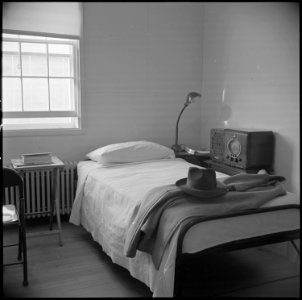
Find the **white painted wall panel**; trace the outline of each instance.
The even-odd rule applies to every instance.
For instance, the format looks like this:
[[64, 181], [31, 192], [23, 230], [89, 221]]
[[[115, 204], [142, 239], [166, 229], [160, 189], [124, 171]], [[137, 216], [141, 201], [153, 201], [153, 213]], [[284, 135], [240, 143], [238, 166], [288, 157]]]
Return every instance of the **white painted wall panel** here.
[[[203, 89], [204, 97], [209, 100], [205, 103], [202, 115], [203, 124], [201, 138], [202, 140], [209, 139], [209, 129], [215, 127], [225, 127], [221, 116], [223, 105], [228, 105], [231, 109], [231, 115], [228, 121], [228, 127], [264, 128], [275, 132], [276, 138], [275, 171], [287, 178], [286, 186], [289, 190], [299, 193], [300, 189], [300, 163], [299, 98], [299, 6], [294, 3], [270, 3], [205, 3], [205, 11], [203, 45]], [[223, 92], [225, 88], [225, 94], [223, 103]]]

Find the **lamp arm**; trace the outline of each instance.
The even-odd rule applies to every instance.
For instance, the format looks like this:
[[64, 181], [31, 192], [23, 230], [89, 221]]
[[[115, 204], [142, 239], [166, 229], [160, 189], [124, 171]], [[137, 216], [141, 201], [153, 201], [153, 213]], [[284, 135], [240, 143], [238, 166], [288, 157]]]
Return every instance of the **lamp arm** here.
[[183, 112], [188, 105], [188, 104], [185, 103], [185, 104], [182, 109], [179, 115], [176, 123], [176, 127], [175, 140], [175, 145], [178, 145], [178, 126], [180, 118]]

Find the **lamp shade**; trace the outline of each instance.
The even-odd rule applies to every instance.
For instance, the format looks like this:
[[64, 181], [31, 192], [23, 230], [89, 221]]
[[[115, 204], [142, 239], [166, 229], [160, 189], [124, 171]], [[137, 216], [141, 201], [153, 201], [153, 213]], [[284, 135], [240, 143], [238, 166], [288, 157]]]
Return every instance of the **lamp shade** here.
[[201, 94], [196, 92], [190, 92], [187, 96], [187, 98], [186, 103], [189, 104], [195, 102], [195, 101], [197, 98], [201, 98]]

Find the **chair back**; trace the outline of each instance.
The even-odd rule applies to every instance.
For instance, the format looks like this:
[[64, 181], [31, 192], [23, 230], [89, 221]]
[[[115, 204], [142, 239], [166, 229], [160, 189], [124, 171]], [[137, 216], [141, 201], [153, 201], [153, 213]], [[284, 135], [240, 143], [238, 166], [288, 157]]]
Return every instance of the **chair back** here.
[[15, 170], [5, 167], [3, 169], [3, 188], [14, 187], [18, 186], [19, 188], [19, 192], [20, 198], [23, 198], [23, 179]]

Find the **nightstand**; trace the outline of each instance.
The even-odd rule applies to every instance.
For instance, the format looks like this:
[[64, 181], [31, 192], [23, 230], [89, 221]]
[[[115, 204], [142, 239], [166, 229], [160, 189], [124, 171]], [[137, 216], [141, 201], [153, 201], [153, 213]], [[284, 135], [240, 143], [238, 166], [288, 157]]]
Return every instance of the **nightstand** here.
[[[41, 235], [58, 233], [59, 237], [59, 243], [61, 247], [63, 245], [61, 233], [61, 227], [60, 212], [59, 199], [57, 194], [57, 190], [58, 172], [60, 169], [64, 168], [64, 163], [59, 159], [55, 156], [52, 156], [52, 162], [45, 164], [33, 164], [27, 165], [23, 164], [21, 159], [12, 159], [11, 162], [13, 169], [20, 173], [25, 182], [25, 172], [31, 171], [42, 170], [48, 170], [52, 171], [52, 189], [50, 205], [50, 210], [47, 212], [42, 212], [50, 214], [50, 222], [49, 231], [46, 231], [34, 233], [27, 233], [27, 236], [30, 237]], [[58, 230], [52, 230], [53, 220], [54, 204], [55, 206]], [[38, 212], [39, 213], [27, 213], [24, 215], [38, 214], [42, 214]], [[26, 189], [24, 193], [25, 198], [27, 197]]]
[[207, 164], [204, 162], [209, 159], [210, 159], [210, 152], [205, 151], [205, 152], [206, 153], [202, 154], [197, 153], [191, 154], [184, 151], [183, 152], [179, 152], [175, 153], [175, 155], [177, 158], [181, 158], [185, 160], [190, 163], [200, 166], [205, 167], [207, 167]]
[[215, 170], [216, 171], [227, 174], [228, 175], [233, 175], [241, 173], [252, 173], [256, 174], [259, 170], [258, 169], [250, 170], [242, 169], [234, 167], [224, 164], [224, 163], [211, 160], [207, 160], [203, 163], [205, 164], [207, 168], [211, 168]]

